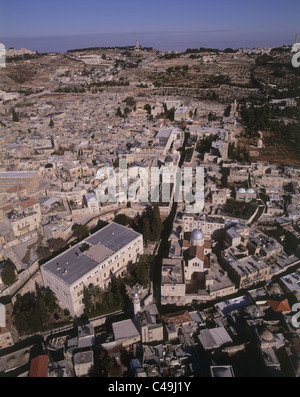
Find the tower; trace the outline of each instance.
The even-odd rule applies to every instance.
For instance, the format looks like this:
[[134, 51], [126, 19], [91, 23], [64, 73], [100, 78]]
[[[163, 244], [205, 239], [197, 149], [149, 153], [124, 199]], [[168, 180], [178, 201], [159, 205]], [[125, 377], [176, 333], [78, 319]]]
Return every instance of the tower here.
[[134, 306], [134, 315], [135, 315], [139, 312], [141, 311], [140, 298], [138, 293], [136, 292], [135, 292], [132, 298], [132, 299]]
[[298, 43], [298, 34], [296, 34], [294, 44]]
[[131, 300], [132, 300], [134, 308], [134, 315], [141, 311], [141, 298], [142, 286], [141, 286], [138, 284], [137, 284], [132, 287], [126, 285], [127, 293]]

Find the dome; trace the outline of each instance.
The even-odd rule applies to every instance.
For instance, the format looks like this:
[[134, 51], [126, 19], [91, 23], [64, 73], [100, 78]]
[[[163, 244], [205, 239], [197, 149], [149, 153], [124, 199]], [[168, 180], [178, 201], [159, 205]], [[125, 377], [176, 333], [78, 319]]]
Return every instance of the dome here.
[[198, 241], [203, 240], [204, 238], [204, 234], [202, 230], [201, 230], [196, 229], [192, 231], [191, 236], [191, 240]]
[[249, 188], [249, 190], [248, 188], [246, 192], [250, 194], [252, 194], [256, 192], [251, 188]]
[[246, 190], [244, 188], [241, 188], [237, 189], [238, 194], [239, 193], [244, 193], [242, 194], [246, 193]]
[[273, 340], [273, 336], [271, 332], [268, 330], [267, 329], [263, 330], [260, 334], [261, 339], [263, 339], [265, 341], [271, 341]]
[[170, 156], [166, 156], [165, 161], [165, 163], [173, 163], [173, 158]]

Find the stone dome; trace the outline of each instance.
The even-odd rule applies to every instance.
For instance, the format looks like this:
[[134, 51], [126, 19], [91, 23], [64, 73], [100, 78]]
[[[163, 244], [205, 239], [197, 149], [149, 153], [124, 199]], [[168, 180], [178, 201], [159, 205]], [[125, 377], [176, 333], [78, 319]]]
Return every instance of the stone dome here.
[[204, 239], [204, 234], [202, 230], [201, 230], [196, 229], [192, 231], [191, 236], [191, 240], [196, 241], [200, 241]]
[[165, 161], [165, 163], [173, 163], [173, 158], [170, 156], [166, 156]]
[[271, 332], [269, 330], [265, 329], [266, 330], [263, 330], [260, 334], [261, 339], [265, 341], [271, 341], [273, 340], [273, 336]]
[[237, 189], [238, 194], [239, 193], [243, 193], [242, 194], [246, 193], [246, 190], [244, 188], [241, 188]]
[[252, 194], [256, 192], [251, 188], [249, 188], [249, 190], [248, 188], [246, 192], [250, 194]]

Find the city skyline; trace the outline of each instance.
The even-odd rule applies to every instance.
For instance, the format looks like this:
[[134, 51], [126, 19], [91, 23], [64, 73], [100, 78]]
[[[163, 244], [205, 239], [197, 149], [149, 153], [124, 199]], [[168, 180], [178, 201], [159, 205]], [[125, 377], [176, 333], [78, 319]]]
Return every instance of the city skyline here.
[[241, 4], [234, 0], [224, 3], [217, 0], [212, 2], [188, 0], [184, 5], [185, 12], [182, 12], [182, 3], [176, 0], [172, 2], [168, 0], [162, 4], [155, 0], [148, 4], [134, 0], [122, 1], [116, 0], [109, 2], [89, 0], [85, 2], [78, 0], [71, 2], [67, 0], [41, 4], [34, 0], [23, 2], [15, 0], [2, 6], [0, 21], [0, 38], [7, 48], [13, 47], [18, 48], [25, 47], [41, 52], [64, 52], [69, 49], [93, 46], [120, 46], [133, 45], [137, 39], [143, 46], [150, 46], [162, 51], [171, 50], [181, 51], [190, 48], [209, 47], [223, 49], [228, 47], [237, 48], [269, 47], [292, 44], [299, 25], [296, 17], [300, 11], [300, 5], [292, 1], [283, 2], [269, 0], [262, 2], [254, 1]]

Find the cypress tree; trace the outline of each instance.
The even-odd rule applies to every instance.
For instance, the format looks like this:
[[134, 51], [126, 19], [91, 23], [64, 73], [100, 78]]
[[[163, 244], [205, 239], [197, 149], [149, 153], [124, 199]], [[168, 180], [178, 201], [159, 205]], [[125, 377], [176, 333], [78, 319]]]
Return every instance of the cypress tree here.
[[143, 221], [142, 228], [142, 232], [146, 245], [149, 243], [147, 242], [151, 240], [151, 232], [150, 223], [148, 218], [144, 218]]
[[17, 114], [14, 108], [12, 111], [12, 120], [15, 122], [19, 122], [19, 119]]
[[158, 205], [156, 204], [153, 209], [153, 218], [151, 226], [152, 236], [152, 240], [154, 241], [158, 241], [161, 235], [161, 233], [163, 229], [163, 224], [160, 217], [160, 213]]

